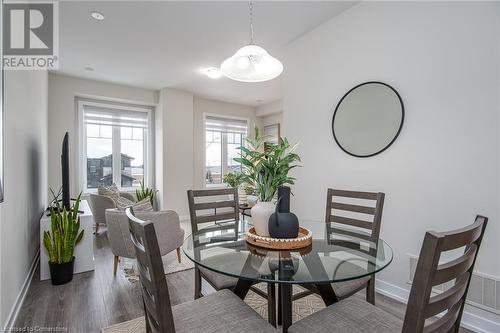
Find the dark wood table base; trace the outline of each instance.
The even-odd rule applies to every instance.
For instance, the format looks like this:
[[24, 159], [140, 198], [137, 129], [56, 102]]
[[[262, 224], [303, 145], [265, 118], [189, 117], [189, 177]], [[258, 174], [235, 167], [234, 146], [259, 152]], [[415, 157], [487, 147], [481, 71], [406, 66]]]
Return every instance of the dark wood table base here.
[[[278, 303], [277, 310], [275, 302], [268, 302], [268, 316], [270, 324], [276, 327], [276, 323], [282, 326], [282, 332], [286, 333], [292, 322], [292, 315], [293, 309], [292, 305], [293, 301], [293, 285], [288, 283], [278, 283]], [[328, 306], [338, 302], [338, 299], [331, 285], [332, 284], [320, 284], [316, 285], [310, 285], [317, 290], [326, 306]], [[255, 282], [249, 280], [239, 279], [233, 291], [235, 294], [243, 300], [246, 296], [251, 287]], [[271, 299], [275, 299], [275, 283], [267, 283], [267, 291], [268, 295], [271, 295]], [[277, 323], [276, 320], [276, 313], [277, 315]]]

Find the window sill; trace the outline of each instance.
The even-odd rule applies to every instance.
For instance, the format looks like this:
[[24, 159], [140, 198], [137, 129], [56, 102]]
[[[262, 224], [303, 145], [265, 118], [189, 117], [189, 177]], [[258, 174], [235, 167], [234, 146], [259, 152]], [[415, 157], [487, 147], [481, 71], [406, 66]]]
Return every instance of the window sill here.
[[221, 183], [223, 184], [205, 184], [205, 188], [210, 189], [223, 189], [228, 188], [227, 184]]

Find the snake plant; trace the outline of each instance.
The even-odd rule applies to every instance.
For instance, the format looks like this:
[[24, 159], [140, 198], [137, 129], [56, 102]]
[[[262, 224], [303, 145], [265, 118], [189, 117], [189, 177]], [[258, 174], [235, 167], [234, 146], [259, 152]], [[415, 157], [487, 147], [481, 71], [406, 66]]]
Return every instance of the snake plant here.
[[146, 198], [149, 198], [151, 204], [154, 208], [154, 202], [156, 194], [159, 191], [152, 189], [151, 189], [144, 185], [144, 184], [141, 180], [139, 189], [136, 190], [136, 197], [138, 201], [140, 201]]
[[50, 209], [51, 215], [51, 231], [44, 231], [43, 238], [43, 242], [48, 254], [50, 263], [61, 264], [70, 262], [73, 260], [75, 247], [82, 239], [84, 235], [84, 230], [80, 230], [80, 217], [78, 216], [78, 212], [81, 199], [81, 194], [80, 192], [73, 207], [68, 211], [63, 207], [60, 204], [57, 199], [54, 202]]
[[255, 131], [255, 139], [246, 139], [246, 147], [242, 146], [238, 148], [241, 152], [241, 157], [235, 158], [235, 161], [241, 163], [244, 169], [243, 181], [247, 184], [254, 188], [259, 200], [263, 202], [268, 202], [272, 200], [276, 194], [279, 187], [287, 184], [294, 185], [295, 178], [288, 176], [289, 171], [298, 166], [297, 164], [300, 160], [299, 155], [295, 153], [298, 144], [290, 145], [286, 138], [280, 138], [277, 144], [273, 144], [265, 143], [266, 137], [260, 136], [259, 130], [256, 126]]

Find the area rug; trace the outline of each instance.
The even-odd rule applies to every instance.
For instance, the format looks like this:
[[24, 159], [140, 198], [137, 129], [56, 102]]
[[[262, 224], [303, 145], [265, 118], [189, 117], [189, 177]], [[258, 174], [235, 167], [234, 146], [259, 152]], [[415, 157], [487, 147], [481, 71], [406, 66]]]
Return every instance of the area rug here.
[[[173, 251], [162, 257], [164, 269], [166, 275], [173, 273], [182, 271], [194, 268], [194, 264], [191, 260], [187, 258], [183, 251], [181, 249], [181, 263], [178, 262], [176, 251]], [[136, 259], [120, 258], [120, 266], [121, 270], [126, 278], [131, 282], [135, 282], [139, 281], [138, 272], [136, 266]]]
[[[324, 308], [324, 304], [321, 298], [315, 295], [310, 295], [293, 302], [292, 322], [294, 322], [310, 315]], [[101, 330], [102, 333], [145, 333], [145, 320], [143, 316], [135, 319], [107, 327]], [[252, 291], [249, 291], [244, 301], [267, 321], [267, 300], [261, 297]], [[293, 286], [294, 294], [303, 290], [300, 286]], [[255, 286], [262, 290], [266, 290], [266, 285], [262, 283]]]

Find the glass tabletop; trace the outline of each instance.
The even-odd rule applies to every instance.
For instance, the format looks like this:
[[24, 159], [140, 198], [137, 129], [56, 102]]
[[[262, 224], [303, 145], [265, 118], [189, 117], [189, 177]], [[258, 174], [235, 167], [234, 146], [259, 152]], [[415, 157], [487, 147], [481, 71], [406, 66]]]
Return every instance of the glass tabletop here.
[[300, 220], [300, 226], [308, 229], [312, 232], [313, 240], [311, 245], [302, 249], [290, 250], [272, 250], [255, 246], [246, 242], [245, 238], [246, 232], [251, 225], [243, 220], [238, 222], [232, 221], [224, 222], [201, 229], [186, 238], [183, 245], [183, 250], [187, 257], [197, 264], [213, 271], [237, 278], [254, 281], [299, 284], [318, 284], [345, 281], [355, 279], [374, 274], [388, 266], [392, 262], [393, 252], [389, 245], [381, 239], [371, 239], [368, 234], [360, 229], [334, 226], [322, 222]]

